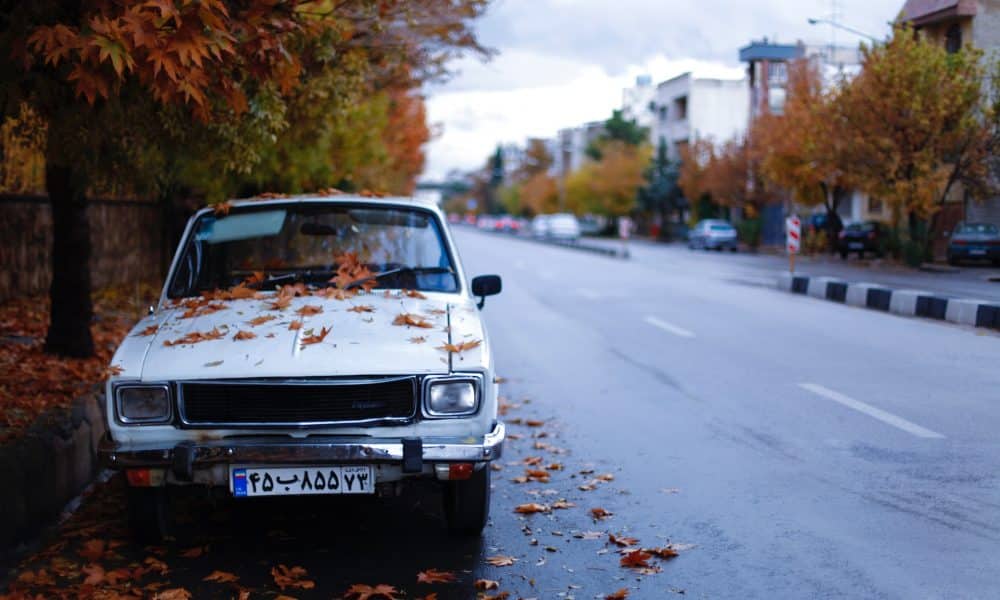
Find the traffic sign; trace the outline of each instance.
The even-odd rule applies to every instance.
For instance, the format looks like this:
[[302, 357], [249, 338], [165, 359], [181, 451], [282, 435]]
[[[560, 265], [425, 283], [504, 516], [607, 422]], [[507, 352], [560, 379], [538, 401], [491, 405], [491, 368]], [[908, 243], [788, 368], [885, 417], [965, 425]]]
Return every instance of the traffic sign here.
[[786, 219], [786, 246], [789, 254], [795, 254], [799, 253], [801, 244], [801, 221], [797, 216], [793, 215]]

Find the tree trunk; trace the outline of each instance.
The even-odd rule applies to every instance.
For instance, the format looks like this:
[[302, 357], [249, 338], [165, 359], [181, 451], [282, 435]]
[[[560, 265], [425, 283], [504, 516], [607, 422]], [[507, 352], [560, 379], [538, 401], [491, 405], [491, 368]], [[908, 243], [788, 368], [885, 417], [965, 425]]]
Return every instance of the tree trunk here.
[[93, 312], [91, 301], [91, 287], [89, 261], [91, 249], [87, 206], [83, 185], [78, 173], [71, 166], [56, 164], [51, 160], [46, 160], [46, 186], [50, 201], [53, 221], [52, 266], [52, 281], [50, 291], [51, 311], [49, 328], [44, 348], [46, 352], [68, 357], [90, 357], [95, 353], [90, 328]]

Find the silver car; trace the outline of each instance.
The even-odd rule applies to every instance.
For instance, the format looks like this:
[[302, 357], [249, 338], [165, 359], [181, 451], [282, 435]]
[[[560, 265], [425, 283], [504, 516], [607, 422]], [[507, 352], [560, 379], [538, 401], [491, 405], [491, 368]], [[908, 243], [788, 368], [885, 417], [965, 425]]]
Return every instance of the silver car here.
[[738, 248], [738, 235], [734, 227], [726, 221], [717, 219], [707, 219], [699, 222], [690, 231], [688, 235], [688, 247], [692, 249], [699, 248], [721, 250], [726, 248], [735, 253]]

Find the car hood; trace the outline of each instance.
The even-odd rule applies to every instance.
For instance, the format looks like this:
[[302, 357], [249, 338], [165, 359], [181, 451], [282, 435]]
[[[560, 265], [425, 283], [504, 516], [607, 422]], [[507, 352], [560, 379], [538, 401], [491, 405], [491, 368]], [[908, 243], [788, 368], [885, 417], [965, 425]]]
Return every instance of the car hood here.
[[[111, 364], [119, 379], [170, 380], [285, 377], [312, 377], [446, 373], [452, 368], [479, 369], [489, 365], [484, 342], [454, 354], [443, 348], [445, 343], [482, 342], [485, 334], [475, 304], [469, 299], [453, 294], [426, 293], [426, 298], [410, 298], [397, 292], [389, 293], [362, 293], [347, 301], [312, 296], [295, 298], [287, 308], [278, 311], [268, 308], [274, 294], [264, 294], [262, 298], [225, 301], [225, 309], [185, 319], [183, 307], [165, 308], [139, 322], [119, 348]], [[420, 315], [431, 327], [392, 324], [400, 314]], [[193, 343], [176, 343], [187, 335], [221, 332], [221, 337]], [[307, 306], [322, 309], [317, 315], [301, 316], [296, 312]], [[323, 340], [309, 344], [309, 335], [319, 335], [325, 327], [329, 331]], [[254, 318], [269, 316], [274, 318], [256, 326], [250, 323]], [[368, 306], [372, 312], [352, 312], [351, 307]], [[295, 320], [302, 320], [302, 327], [294, 331], [288, 326]]]
[[960, 241], [968, 243], [983, 243], [1000, 240], [1000, 237], [989, 234], [957, 234], [952, 237], [952, 241]]

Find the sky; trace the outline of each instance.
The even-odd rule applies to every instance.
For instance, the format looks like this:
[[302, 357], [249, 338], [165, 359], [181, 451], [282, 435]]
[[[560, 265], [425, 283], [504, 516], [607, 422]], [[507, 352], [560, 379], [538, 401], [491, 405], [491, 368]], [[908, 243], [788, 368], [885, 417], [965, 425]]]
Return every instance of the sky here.
[[499, 52], [489, 63], [474, 57], [459, 58], [452, 66], [455, 73], [448, 81], [426, 87], [429, 120], [437, 134], [427, 147], [427, 163], [422, 180], [439, 181], [451, 170], [469, 170], [480, 167], [498, 143], [523, 143], [527, 137], [553, 137], [557, 130], [608, 117], [621, 104], [622, 89], [633, 84], [637, 75], [651, 74], [654, 84], [690, 70], [704, 75], [740, 77], [743, 71], [737, 57], [739, 48], [764, 37], [783, 43], [791, 43], [857, 45], [864, 38], [824, 25], [808, 25], [808, 18], [828, 18], [836, 12], [840, 23], [883, 39], [905, 0], [626, 0], [496, 0], [476, 27], [481, 43]]

